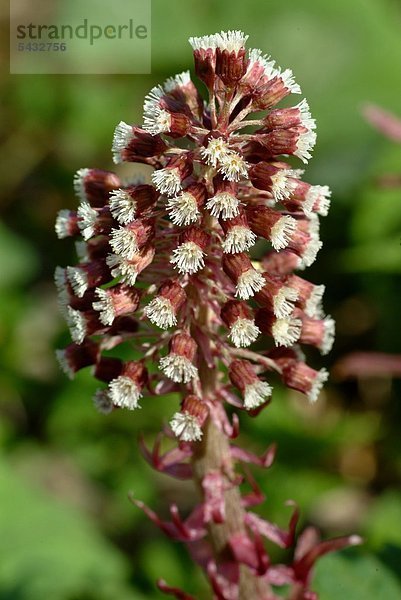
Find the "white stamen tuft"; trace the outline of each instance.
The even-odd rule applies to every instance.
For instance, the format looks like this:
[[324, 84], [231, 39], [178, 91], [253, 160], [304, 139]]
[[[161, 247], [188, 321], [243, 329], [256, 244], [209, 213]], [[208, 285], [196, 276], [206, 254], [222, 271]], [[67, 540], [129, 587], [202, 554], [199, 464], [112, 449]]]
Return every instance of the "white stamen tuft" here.
[[282, 286], [279, 291], [274, 297], [273, 302], [273, 312], [277, 318], [285, 318], [291, 315], [294, 309], [294, 305], [293, 303], [297, 301], [298, 297], [298, 291], [290, 287]]
[[112, 229], [111, 236], [109, 241], [110, 245], [115, 253], [129, 260], [131, 260], [138, 251], [137, 237], [135, 231], [129, 229], [129, 228], [122, 227], [118, 229]]
[[170, 421], [170, 426], [176, 437], [183, 441], [189, 442], [196, 441], [200, 441], [202, 437], [202, 430], [196, 417], [185, 411], [186, 412], [176, 412]]
[[67, 316], [66, 314], [67, 323], [69, 327], [72, 339], [76, 344], [81, 344], [84, 340], [87, 332], [87, 328], [85, 316], [83, 314], [69, 306], [67, 308]]
[[261, 381], [257, 381], [254, 383], [245, 386], [244, 401], [244, 405], [247, 410], [251, 410], [257, 407], [266, 402], [267, 398], [271, 396], [272, 392], [272, 388], [267, 382]]
[[251, 268], [242, 274], [238, 279], [235, 296], [245, 300], [248, 299], [263, 288], [266, 282], [262, 274]]
[[311, 116], [310, 109], [309, 105], [306, 99], [303, 99], [296, 107], [300, 112], [300, 118], [302, 126], [308, 129], [308, 130], [312, 130], [316, 128], [316, 120]]
[[198, 370], [186, 357], [175, 354], [170, 354], [160, 359], [159, 365], [164, 374], [173, 381], [177, 383], [188, 383], [198, 375]]
[[244, 47], [247, 40], [249, 36], [238, 30], [231, 30], [227, 32], [222, 31], [214, 36], [215, 38], [216, 47], [217, 47], [223, 51], [225, 50], [229, 53], [233, 52], [237, 53]]
[[264, 75], [270, 79], [274, 70], [275, 61], [271, 59], [271, 57], [267, 55], [262, 53], [261, 49], [249, 49], [249, 56], [248, 73], [256, 63], [257, 63], [263, 67], [264, 71]]
[[165, 94], [164, 90], [161, 85], [157, 85], [151, 89], [149, 93], [145, 97], [143, 108], [145, 118], [146, 117], [151, 117], [157, 115], [161, 109], [160, 102]]
[[230, 332], [229, 337], [233, 343], [237, 348], [246, 347], [252, 344], [256, 340], [260, 333], [260, 329], [256, 326], [253, 320], [242, 318], [238, 318], [231, 328]]
[[210, 211], [211, 215], [216, 217], [220, 217], [225, 220], [235, 217], [239, 214], [239, 207], [240, 203], [238, 199], [233, 195], [229, 193], [222, 192], [209, 199], [205, 207]]
[[114, 218], [121, 224], [125, 225], [131, 222], [135, 219], [136, 207], [136, 202], [132, 198], [128, 192], [122, 189], [117, 189], [110, 192], [110, 199], [109, 203], [111, 212]]
[[89, 286], [87, 274], [84, 270], [78, 267], [67, 266], [67, 277], [70, 282], [74, 292], [79, 298], [83, 297]]
[[[328, 186], [315, 185], [310, 188], [306, 196], [304, 204], [306, 203], [310, 213], [311, 213], [316, 202], [318, 201], [318, 207], [316, 211], [319, 215], [323, 216], [327, 216], [330, 207], [330, 203], [331, 191]], [[309, 215], [305, 209], [305, 214]]]
[[115, 164], [123, 162], [122, 155], [123, 150], [125, 150], [134, 136], [132, 131], [132, 127], [123, 121], [121, 121], [117, 126], [114, 133], [112, 146], [113, 160]]
[[181, 180], [179, 170], [176, 168], [163, 168], [165, 169], [155, 170], [152, 175], [152, 181], [159, 192], [168, 196], [173, 196], [178, 194], [181, 190]]
[[188, 41], [194, 50], [199, 50], [216, 49], [216, 35], [206, 35], [199, 37], [190, 37]]
[[85, 179], [91, 170], [87, 168], [82, 168], [75, 173], [73, 182], [74, 190], [76, 194], [81, 201], [86, 201], [86, 195], [84, 183]]
[[292, 194], [296, 187], [296, 182], [291, 179], [296, 177], [296, 171], [289, 169], [282, 169], [275, 174], [271, 176], [272, 185], [272, 189], [271, 191], [276, 202], [280, 201], [287, 198]]
[[276, 320], [272, 327], [272, 333], [276, 346], [282, 346], [289, 347], [297, 342], [301, 334], [302, 326], [302, 322], [300, 319], [288, 318], [281, 318]]
[[219, 172], [223, 175], [223, 179], [233, 182], [237, 182], [242, 178], [248, 178], [248, 165], [244, 159], [237, 153], [232, 150], [230, 153], [224, 156], [220, 160], [220, 165]]
[[78, 226], [81, 232], [83, 238], [86, 240], [90, 239], [95, 233], [95, 226], [98, 214], [96, 210], [92, 208], [88, 202], [84, 201], [79, 206], [77, 212], [78, 216], [80, 219], [78, 222]]
[[285, 248], [290, 242], [292, 234], [296, 228], [297, 224], [296, 220], [292, 216], [286, 215], [280, 218], [273, 226], [271, 229], [270, 238], [273, 248], [277, 251]]
[[198, 271], [204, 267], [204, 253], [200, 247], [194, 242], [189, 241], [183, 243], [174, 250], [173, 251], [173, 256], [170, 261], [171, 264], [175, 265], [178, 270], [181, 274], [187, 273], [192, 274]]
[[187, 86], [186, 85], [191, 82], [190, 70], [188, 70], [174, 76], [170, 77], [164, 82], [163, 86], [166, 93], [168, 93], [179, 87]]
[[255, 244], [257, 237], [249, 228], [244, 226], [239, 225], [231, 228], [227, 233], [225, 239], [222, 244], [223, 251], [226, 253], [236, 253], [243, 252], [248, 250]]
[[172, 222], [177, 225], [185, 226], [196, 221], [200, 215], [200, 212], [197, 205], [196, 199], [192, 194], [185, 192], [167, 201], [167, 209], [169, 212]]
[[301, 159], [306, 164], [312, 156], [310, 152], [313, 148], [316, 142], [316, 132], [309, 130], [307, 132], [301, 133], [298, 140], [296, 144], [297, 149], [294, 153], [294, 155]]
[[61, 369], [68, 378], [72, 380], [73, 379], [75, 374], [73, 370], [66, 359], [65, 350], [59, 349], [57, 349], [55, 353], [56, 355], [57, 360]]
[[145, 307], [144, 312], [151, 322], [162, 329], [167, 329], [177, 324], [177, 320], [171, 303], [169, 299], [159, 296], [155, 298]]
[[214, 138], [210, 139], [207, 147], [201, 150], [201, 155], [204, 160], [210, 165], [216, 168], [218, 163], [220, 162], [227, 156], [232, 152], [229, 147], [228, 143], [224, 139], [220, 137], [221, 138]]
[[335, 321], [328, 315], [324, 320], [324, 333], [322, 342], [320, 346], [320, 350], [323, 355], [328, 354], [332, 348], [335, 338]]
[[106, 415], [112, 413], [114, 406], [111, 397], [106, 389], [98, 389], [95, 393], [93, 397], [93, 402], [96, 409], [99, 412]]
[[99, 300], [95, 302], [93, 302], [92, 306], [94, 310], [99, 312], [99, 318], [102, 323], [107, 326], [112, 324], [114, 320], [115, 316], [115, 311], [114, 306], [111, 295], [107, 291], [100, 288], [97, 288], [95, 292]]
[[325, 368], [320, 370], [315, 379], [310, 390], [307, 395], [308, 398], [311, 403], [317, 402], [316, 401], [324, 384], [328, 380], [329, 374]]
[[138, 275], [137, 266], [131, 262], [127, 259], [121, 256], [114, 254], [109, 254], [106, 260], [107, 265], [110, 267], [112, 276], [115, 277], [121, 277], [122, 281], [129, 285], [134, 286]]
[[145, 116], [144, 117], [143, 129], [152, 135], [156, 135], [162, 133], [166, 133], [170, 131], [171, 127], [171, 117], [170, 113], [165, 110], [161, 109], [153, 114]]
[[69, 229], [70, 211], [67, 209], [63, 209], [58, 212], [56, 219], [55, 226], [55, 231], [58, 239], [63, 239], [69, 237], [70, 233], [69, 234]]
[[307, 315], [314, 318], [321, 318], [323, 315], [323, 309], [321, 305], [322, 300], [325, 289], [325, 285], [317, 285], [314, 289], [310, 296], [306, 301], [304, 310]]
[[67, 308], [69, 301], [69, 294], [67, 289], [66, 280], [66, 270], [58, 265], [55, 270], [54, 277], [55, 285], [57, 289], [58, 293], [58, 306], [61, 313], [66, 319], [67, 316]]
[[306, 245], [302, 257], [302, 265], [298, 268], [302, 268], [308, 267], [312, 265], [316, 259], [318, 253], [323, 245], [322, 241], [316, 236], [312, 236], [312, 238]]
[[286, 70], [279, 74], [285, 86], [291, 93], [296, 94], [302, 94], [300, 86], [295, 82], [295, 81], [293, 73], [291, 69], [286, 69]]
[[112, 380], [109, 384], [109, 394], [114, 405], [131, 410], [138, 408], [142, 408], [138, 405], [138, 401], [142, 396], [140, 389], [137, 385], [131, 378], [124, 376], [120, 376], [117, 378]]

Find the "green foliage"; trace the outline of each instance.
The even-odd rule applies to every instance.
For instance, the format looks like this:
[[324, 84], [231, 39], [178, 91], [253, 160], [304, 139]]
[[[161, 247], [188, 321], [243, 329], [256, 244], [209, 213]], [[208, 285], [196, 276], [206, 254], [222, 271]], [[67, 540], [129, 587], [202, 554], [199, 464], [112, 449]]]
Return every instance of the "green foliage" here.
[[37, 600], [47, 597], [57, 600], [80, 598], [103, 600], [111, 600], [117, 597], [122, 600], [139, 599], [140, 595], [133, 595], [127, 584], [128, 564], [98, 532], [96, 524], [76, 510], [56, 500], [42, 490], [30, 485], [9, 468], [2, 458], [0, 473], [0, 527], [2, 534], [0, 540], [0, 598], [18, 600]]
[[345, 553], [323, 557], [318, 565], [313, 587], [320, 596], [321, 600], [336, 600], [340, 598], [346, 598], [350, 600], [361, 600], [372, 599], [380, 600], [395, 599], [401, 597], [401, 584], [391, 572], [378, 560], [372, 556], [362, 555], [352, 555]]

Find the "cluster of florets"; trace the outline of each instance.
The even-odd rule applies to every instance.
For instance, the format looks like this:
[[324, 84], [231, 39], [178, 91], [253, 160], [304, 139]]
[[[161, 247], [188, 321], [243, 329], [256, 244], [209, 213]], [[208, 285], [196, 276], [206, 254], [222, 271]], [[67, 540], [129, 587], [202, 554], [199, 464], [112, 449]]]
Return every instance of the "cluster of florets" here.
[[[95, 377], [107, 385], [95, 393], [95, 405], [105, 413], [117, 408], [136, 409], [143, 394], [179, 390], [192, 400], [172, 415], [171, 428], [181, 441], [196, 441], [202, 437], [202, 425], [217, 403], [227, 401], [247, 410], [258, 409], [269, 401], [272, 386], [258, 376], [266, 370], [277, 370], [287, 386], [302, 391], [314, 402], [327, 375], [325, 370], [317, 371], [306, 365], [298, 344], [310, 344], [326, 354], [333, 343], [334, 320], [324, 316], [321, 304], [324, 286], [312, 284], [293, 272], [312, 265], [321, 246], [319, 238], [319, 216], [328, 214], [330, 192], [326, 186], [306, 184], [300, 178], [303, 172], [285, 160], [291, 156], [307, 162], [316, 139], [315, 124], [305, 98], [292, 108], [274, 108], [288, 95], [302, 93], [289, 69], [283, 71], [259, 50], [245, 51], [246, 35], [233, 31], [189, 40], [194, 50], [196, 75], [205, 83], [210, 96], [205, 102], [186, 71], [153, 88], [145, 98], [142, 128], [121, 122], [116, 127], [112, 148], [114, 162], [144, 163], [154, 168], [149, 180], [122, 181], [116, 173], [95, 169], [80, 169], [73, 182], [80, 201], [77, 211], [60, 211], [55, 227], [59, 237], [76, 236], [79, 264], [55, 271], [61, 302], [74, 342], [57, 355], [69, 376], [85, 366], [93, 366]], [[199, 376], [199, 365], [202, 361], [211, 369], [225, 366], [212, 398], [203, 396]], [[144, 351], [142, 359], [128, 362], [117, 357], [116, 347], [128, 341]], [[249, 252], [261, 238], [270, 246], [262, 260], [252, 260]], [[158, 362], [159, 374], [148, 372], [149, 363]], [[242, 401], [230, 391], [232, 385], [241, 393]], [[245, 349], [257, 342], [260, 352]]]
[[[103, 383], [93, 399], [100, 412], [138, 408], [142, 396], [177, 391], [182, 395], [181, 407], [173, 407], [167, 435], [178, 437], [179, 446], [161, 456], [159, 440], [152, 452], [141, 446], [146, 457], [156, 469], [184, 479], [193, 476], [188, 460], [202, 437], [205, 423], [210, 419], [223, 435], [233, 438], [238, 434], [238, 419], [228, 420], [224, 403], [255, 413], [269, 403], [272, 389], [269, 373], [277, 372], [287, 387], [301, 391], [315, 402], [328, 373], [308, 366], [299, 345], [311, 345], [324, 354], [330, 350], [334, 336], [334, 321], [322, 309], [323, 286], [309, 283], [298, 273], [313, 263], [320, 248], [319, 217], [328, 214], [330, 193], [327, 187], [301, 181], [303, 171], [293, 167], [293, 158], [307, 163], [316, 140], [315, 123], [305, 99], [288, 109], [275, 106], [288, 95], [302, 93], [289, 69], [283, 71], [259, 50], [244, 50], [247, 37], [237, 30], [189, 40], [194, 52], [196, 74], [209, 91], [205, 102], [186, 71], [153, 88], [145, 98], [142, 128], [121, 121], [116, 127], [112, 148], [114, 162], [142, 163], [153, 168], [148, 181], [137, 179], [124, 181], [115, 173], [92, 168], [78, 170], [73, 184], [80, 201], [77, 211], [63, 209], [57, 217], [56, 232], [60, 238], [75, 236], [79, 264], [55, 270], [60, 304], [70, 328], [73, 343], [57, 353], [63, 369], [71, 377], [83, 367], [92, 367], [95, 378]], [[162, 522], [150, 509], [137, 502], [168, 535], [190, 543], [191, 553], [206, 568], [217, 598], [231, 600], [238, 598], [239, 564], [244, 564], [269, 586], [294, 584], [299, 598], [316, 598], [309, 590], [311, 568], [319, 554], [359, 540], [352, 538], [320, 544], [314, 534], [305, 533], [291, 567], [272, 566], [261, 542], [261, 534], [283, 547], [293, 546], [297, 513], [292, 516], [289, 530], [285, 532], [250, 512], [245, 512], [244, 530], [229, 538], [231, 557], [227, 565], [217, 566], [204, 539], [209, 523], [222, 523], [225, 518], [225, 491], [239, 482], [226, 476], [223, 465], [203, 478], [204, 501], [185, 522], [180, 520], [176, 507], [172, 507], [172, 523]], [[262, 458], [231, 445], [232, 458], [269, 468], [275, 451], [270, 448]], [[242, 499], [244, 509], [263, 498], [252, 481], [253, 492]], [[161, 582], [159, 588], [182, 599], [191, 597]], [[127, 343], [140, 358], [126, 361], [119, 353], [121, 347], [127, 356]], [[204, 385], [212, 371], [214, 385]]]

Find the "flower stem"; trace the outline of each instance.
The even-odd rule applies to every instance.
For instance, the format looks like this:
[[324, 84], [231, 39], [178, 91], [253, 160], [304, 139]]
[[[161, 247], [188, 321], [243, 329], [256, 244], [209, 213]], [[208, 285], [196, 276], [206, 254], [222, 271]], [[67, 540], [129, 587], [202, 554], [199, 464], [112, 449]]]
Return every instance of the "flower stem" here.
[[[231, 455], [229, 441], [226, 435], [209, 419], [205, 425], [202, 441], [194, 445], [193, 466], [194, 479], [199, 491], [203, 494], [202, 482], [208, 473], [215, 471], [221, 472], [221, 476], [226, 479], [228, 489], [224, 492], [225, 510], [225, 521], [219, 525], [211, 521], [208, 526], [209, 537], [213, 550], [216, 563], [223, 562], [230, 559], [230, 552], [228, 543], [231, 536], [236, 533], [245, 533], [245, 511], [241, 502], [241, 495], [238, 485], [232, 485], [235, 476], [234, 465]], [[240, 576], [238, 600], [260, 600], [267, 598], [265, 585], [263, 595], [258, 578], [244, 565], [240, 565]], [[199, 373], [203, 397], [212, 399], [215, 394], [217, 383], [216, 377], [218, 369], [210, 369], [201, 354], [199, 368]], [[200, 319], [206, 327], [210, 319], [210, 311], [206, 309], [200, 313]]]

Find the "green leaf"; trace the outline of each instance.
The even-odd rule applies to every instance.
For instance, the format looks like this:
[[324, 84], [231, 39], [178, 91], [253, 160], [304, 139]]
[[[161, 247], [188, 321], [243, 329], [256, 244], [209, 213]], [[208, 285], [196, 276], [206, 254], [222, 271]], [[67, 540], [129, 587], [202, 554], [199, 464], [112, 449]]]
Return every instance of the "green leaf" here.
[[323, 557], [317, 565], [316, 572], [311, 588], [318, 593], [320, 600], [395, 600], [401, 597], [401, 586], [395, 577], [378, 559], [371, 555], [357, 555], [345, 552]]
[[95, 600], [136, 600], [141, 598], [138, 594], [133, 595], [124, 583], [128, 576], [128, 566], [123, 557], [103, 539], [89, 519], [73, 508], [55, 499], [41, 490], [31, 486], [17, 476], [7, 465], [2, 463], [0, 471], [0, 529], [2, 533], [0, 540], [0, 598], [10, 598], [22, 600], [42, 600], [47, 597], [56, 600], [65, 600], [75, 597], [97, 598]]

